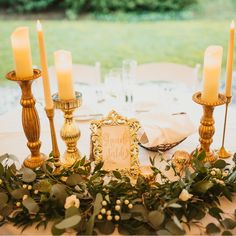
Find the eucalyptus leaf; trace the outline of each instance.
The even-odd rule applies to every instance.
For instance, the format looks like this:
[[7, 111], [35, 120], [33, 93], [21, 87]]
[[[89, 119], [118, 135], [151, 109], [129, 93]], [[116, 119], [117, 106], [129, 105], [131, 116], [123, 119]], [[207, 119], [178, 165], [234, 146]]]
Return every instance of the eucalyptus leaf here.
[[100, 233], [104, 234], [109, 235], [113, 233], [115, 229], [115, 226], [113, 222], [109, 221], [104, 221], [106, 222], [100, 222], [96, 223], [96, 228], [98, 228], [100, 232]]
[[73, 206], [69, 207], [67, 210], [66, 208], [65, 214], [65, 218], [68, 218], [74, 215], [78, 215], [79, 213], [79, 209]]
[[36, 173], [32, 170], [28, 168], [24, 167], [25, 168], [22, 168], [23, 175], [22, 176], [22, 180], [27, 183], [29, 183], [33, 182], [36, 178]]
[[204, 193], [208, 191], [207, 190], [214, 186], [214, 185], [211, 181], [207, 180], [202, 180], [204, 181], [201, 181], [197, 183], [194, 185], [194, 189], [198, 192]]
[[54, 184], [51, 189], [50, 195], [51, 199], [53, 199], [57, 201], [61, 206], [64, 206], [65, 201], [68, 195], [66, 191], [66, 186], [62, 184]]
[[34, 185], [34, 189], [36, 189], [40, 191], [41, 192], [46, 193], [50, 193], [51, 189], [52, 186], [48, 180], [44, 179], [42, 180], [41, 180]]
[[222, 221], [222, 225], [223, 224], [225, 229], [227, 229], [231, 230], [235, 228], [236, 226], [236, 221], [232, 219], [228, 218], [226, 218]]
[[72, 216], [67, 218], [63, 220], [59, 223], [54, 226], [58, 229], [65, 229], [73, 227], [79, 224], [81, 220], [81, 216], [79, 215], [74, 215]]
[[22, 204], [26, 207], [30, 214], [31, 213], [36, 213], [40, 210], [38, 204], [30, 197], [26, 198], [25, 200], [23, 200]]
[[156, 211], [153, 211], [149, 212], [148, 217], [148, 219], [152, 226], [155, 230], [158, 230], [160, 226], [164, 221], [165, 218], [163, 212], [155, 210]]
[[133, 217], [136, 216], [140, 216], [143, 221], [146, 222], [149, 220], [148, 216], [148, 212], [146, 208], [143, 205], [139, 204], [135, 204], [131, 210], [130, 208], [130, 212], [131, 212]]
[[229, 231], [224, 231], [223, 233], [222, 231], [222, 236], [233, 236], [233, 234]]
[[27, 189], [19, 188], [21, 189], [16, 189], [12, 191], [11, 192], [12, 197], [16, 199], [22, 199], [24, 195], [29, 195], [29, 191]]
[[213, 167], [221, 169], [225, 168], [227, 165], [227, 164], [224, 160], [220, 159], [218, 160], [214, 163]]
[[165, 230], [158, 230], [157, 233], [157, 235], [161, 235], [159, 236], [166, 235], [171, 235], [171, 233], [169, 231]]
[[83, 183], [83, 178], [78, 174], [73, 174], [71, 175], [67, 178], [66, 183], [67, 184], [70, 186], [76, 186], [76, 185], [81, 183], [82, 181]]
[[0, 192], [0, 209], [1, 209], [7, 204], [8, 200], [8, 195], [6, 193]]
[[89, 219], [89, 220], [86, 225], [86, 235], [92, 235], [93, 230], [95, 221], [95, 215], [93, 214]]
[[97, 193], [94, 203], [94, 210], [93, 214], [96, 216], [100, 211], [102, 207], [102, 204], [101, 204], [103, 200], [102, 194], [101, 193]]
[[213, 223], [209, 223], [206, 227], [206, 233], [209, 234], [215, 234], [220, 232], [220, 228], [218, 227]]
[[180, 229], [173, 221], [170, 220], [166, 223], [165, 228], [173, 235], [184, 235], [185, 233], [185, 231]]

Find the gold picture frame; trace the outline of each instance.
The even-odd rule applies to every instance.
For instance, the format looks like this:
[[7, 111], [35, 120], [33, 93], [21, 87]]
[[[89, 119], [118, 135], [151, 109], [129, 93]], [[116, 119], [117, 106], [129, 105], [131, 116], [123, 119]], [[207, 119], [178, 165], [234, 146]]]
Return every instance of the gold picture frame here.
[[90, 128], [92, 132], [91, 137], [91, 153], [92, 159], [96, 162], [104, 162], [103, 168], [109, 171], [117, 169], [123, 173], [133, 176], [137, 176], [139, 173], [139, 166], [138, 155], [139, 151], [138, 147], [137, 132], [140, 128], [140, 123], [135, 119], [128, 119], [119, 115], [116, 111], [112, 110], [108, 115], [108, 116], [100, 120], [95, 120], [91, 122]]

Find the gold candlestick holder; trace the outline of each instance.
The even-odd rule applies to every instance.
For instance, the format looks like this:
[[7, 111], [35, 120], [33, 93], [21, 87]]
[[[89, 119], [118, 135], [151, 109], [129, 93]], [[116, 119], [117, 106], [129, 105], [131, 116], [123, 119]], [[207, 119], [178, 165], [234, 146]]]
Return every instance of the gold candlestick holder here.
[[223, 132], [222, 145], [219, 151], [218, 152], [218, 156], [221, 158], [229, 158], [232, 154], [225, 149], [224, 144], [225, 139], [226, 125], [227, 121], [228, 107], [231, 101], [231, 95], [230, 97], [226, 97], [225, 113], [224, 124]]
[[40, 70], [34, 68], [33, 72], [33, 76], [21, 79], [16, 77], [15, 71], [12, 71], [5, 75], [8, 80], [17, 82], [20, 86], [22, 93], [20, 102], [22, 106], [22, 123], [25, 135], [28, 141], [27, 145], [31, 153], [24, 161], [24, 165], [29, 168], [34, 168], [39, 167], [43, 164], [46, 157], [44, 154], [40, 153], [41, 141], [39, 140], [40, 134], [40, 123], [37, 111], [35, 107], [36, 102], [34, 97], [32, 93], [31, 86], [33, 81], [41, 76]]
[[75, 99], [67, 100], [63, 100], [59, 99], [58, 94], [54, 94], [53, 97], [55, 108], [62, 110], [64, 113], [64, 119], [65, 117], [64, 123], [60, 131], [60, 133], [61, 137], [66, 144], [67, 148], [63, 156], [65, 161], [64, 165], [67, 166], [71, 166], [75, 161], [80, 159], [81, 155], [77, 147], [77, 141], [79, 140], [80, 136], [80, 131], [79, 129], [74, 122], [73, 113], [75, 109], [81, 106], [82, 100], [82, 94], [79, 92], [75, 92]]
[[54, 124], [54, 108], [49, 109], [45, 108], [45, 111], [47, 116], [49, 120], [50, 128], [51, 137], [52, 147], [52, 153], [54, 160], [54, 165], [56, 168], [56, 170], [60, 168], [61, 165], [60, 160], [60, 153], [58, 147], [56, 135]]
[[199, 137], [200, 145], [199, 151], [205, 151], [206, 155], [204, 162], [213, 162], [216, 160], [216, 156], [214, 152], [210, 149], [210, 146], [213, 141], [213, 137], [215, 132], [213, 113], [215, 107], [221, 105], [225, 104], [226, 100], [226, 98], [223, 94], [219, 94], [218, 99], [216, 102], [210, 103], [203, 101], [201, 97], [201, 92], [198, 92], [193, 95], [193, 101], [203, 106], [203, 115], [200, 122], [201, 124], [199, 128], [199, 132], [200, 138]]

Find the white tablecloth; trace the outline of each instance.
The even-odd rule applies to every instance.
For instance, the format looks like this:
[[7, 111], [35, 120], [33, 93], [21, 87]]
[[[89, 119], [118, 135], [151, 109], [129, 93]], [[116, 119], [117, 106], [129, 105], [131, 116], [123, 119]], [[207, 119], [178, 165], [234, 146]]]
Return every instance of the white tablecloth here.
[[[25, 158], [29, 153], [29, 151], [26, 145], [26, 139], [23, 132], [21, 124], [21, 107], [19, 106], [0, 117], [0, 154], [9, 153], [16, 154], [19, 159], [19, 163], [22, 163]], [[156, 101], [156, 106], [154, 109], [162, 111], [176, 112], [187, 112], [197, 127], [198, 127], [202, 113], [202, 107], [192, 102], [190, 94], [186, 94], [176, 100], [166, 99], [162, 95], [161, 99], [156, 93], [149, 93], [148, 100], [144, 88], [142, 88], [142, 95], [139, 90], [136, 96], [137, 100], [140, 104], [150, 101]], [[49, 126], [47, 118], [41, 105], [37, 105], [41, 123], [41, 136], [40, 138], [42, 142], [41, 153], [49, 154], [51, 150], [51, 144]], [[231, 106], [229, 110], [229, 114], [227, 126], [226, 141], [226, 147], [234, 153], [236, 150], [236, 123], [235, 119], [236, 115], [236, 106]], [[78, 143], [78, 147], [82, 154], [89, 156], [90, 148], [90, 136], [89, 121], [78, 121], [77, 123], [81, 131], [81, 137]], [[216, 108], [214, 112], [216, 131], [212, 148], [217, 149], [221, 146], [224, 115], [224, 106]], [[7, 224], [0, 228], [0, 234], [46, 235], [50, 234], [50, 226], [45, 230], [35, 230], [34, 227], [27, 229], [21, 234], [21, 231], [10, 224]], [[164, 154], [166, 158], [170, 158], [176, 150], [185, 150], [191, 152], [198, 146], [198, 134], [196, 133], [186, 139], [186, 140], [176, 147]], [[63, 116], [60, 110], [55, 113], [55, 120], [58, 142], [61, 154], [65, 151], [65, 145], [59, 136], [59, 131], [63, 121]], [[155, 155], [155, 153], [147, 151], [140, 147], [139, 150], [139, 158], [141, 165], [145, 165], [149, 164], [149, 156]], [[223, 210], [228, 213], [233, 213], [235, 208], [234, 204], [236, 201], [235, 197], [233, 203], [231, 203], [227, 200], [223, 198], [221, 201]], [[210, 222], [216, 221], [210, 216], [206, 216], [203, 222], [204, 227]], [[198, 228], [192, 226], [190, 234], [199, 234], [201, 233]], [[92, 102], [88, 99], [85, 103], [87, 106]], [[145, 97], [146, 101], [142, 101], [141, 96]], [[79, 115], [80, 108], [78, 112]]]

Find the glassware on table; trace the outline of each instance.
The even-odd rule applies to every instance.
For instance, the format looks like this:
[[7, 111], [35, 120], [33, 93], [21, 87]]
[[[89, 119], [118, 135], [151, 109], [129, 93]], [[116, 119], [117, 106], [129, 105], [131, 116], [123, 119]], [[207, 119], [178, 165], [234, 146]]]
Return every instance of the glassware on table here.
[[126, 59], [128, 60], [124, 60], [122, 64], [122, 82], [125, 95], [125, 100], [127, 105], [128, 110], [132, 113], [134, 113], [134, 89], [136, 74], [137, 63], [135, 60], [131, 59]]
[[122, 69], [120, 68], [114, 68], [113, 70], [112, 68], [106, 76], [104, 81], [105, 89], [106, 92], [109, 109], [115, 109], [119, 110], [123, 106], [124, 102], [124, 96], [122, 84]]

